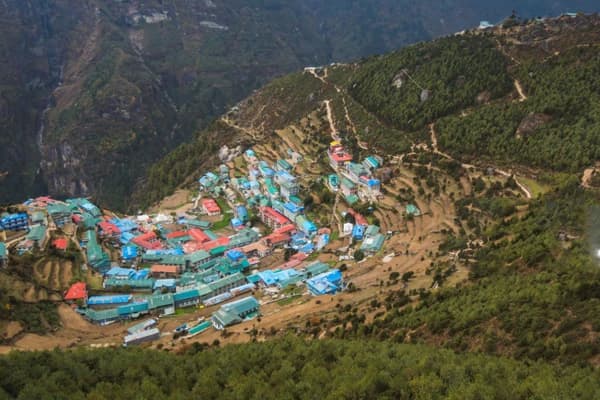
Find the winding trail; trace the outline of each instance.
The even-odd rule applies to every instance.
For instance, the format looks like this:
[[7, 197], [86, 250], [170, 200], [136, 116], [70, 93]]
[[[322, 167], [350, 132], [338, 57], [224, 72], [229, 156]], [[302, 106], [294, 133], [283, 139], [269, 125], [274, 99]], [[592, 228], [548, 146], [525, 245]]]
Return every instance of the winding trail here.
[[230, 120], [227, 116], [223, 116], [221, 119], [222, 123], [223, 122], [227, 125], [233, 128], [241, 131], [249, 136], [254, 140], [257, 141], [261, 139], [263, 135], [260, 133], [252, 129], [246, 128], [238, 125], [234, 122]]
[[525, 195], [527, 199], [531, 199], [532, 197], [531, 193], [523, 184], [518, 181], [517, 177], [510, 173], [506, 171], [499, 169], [496, 168], [495, 171], [499, 174], [503, 176], [508, 177], [512, 176], [515, 181], [516, 184]]
[[528, 99], [527, 98], [519, 81], [515, 79], [514, 81], [514, 85], [519, 95], [519, 102], [523, 102]]
[[[455, 159], [446, 153], [442, 152], [438, 149], [437, 136], [435, 129], [435, 124], [433, 123], [429, 125], [431, 137], [432, 147], [432, 151], [437, 154], [445, 158], [451, 160]], [[510, 173], [506, 171], [500, 169], [496, 169], [497, 173], [503, 176], [508, 177], [512, 176], [520, 190], [523, 192], [528, 199], [532, 199], [532, 195], [529, 189], [520, 182], [518, 181], [517, 177]], [[461, 166], [466, 169], [476, 167], [470, 164], [461, 163]]]

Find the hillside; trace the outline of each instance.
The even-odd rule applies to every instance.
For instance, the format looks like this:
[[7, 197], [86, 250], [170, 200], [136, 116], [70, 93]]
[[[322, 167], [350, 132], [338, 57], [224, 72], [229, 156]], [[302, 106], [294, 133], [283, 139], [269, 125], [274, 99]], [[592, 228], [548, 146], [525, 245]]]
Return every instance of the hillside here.
[[[483, 351], [519, 357], [577, 363], [585, 360], [597, 366], [600, 357], [597, 290], [599, 279], [594, 250], [599, 244], [597, 236], [597, 161], [600, 157], [596, 121], [600, 34], [600, 20], [594, 16], [567, 17], [445, 38], [351, 64], [306, 70], [272, 82], [216, 122], [219, 129], [237, 129], [236, 143], [252, 143], [260, 155], [276, 160], [288, 147], [313, 157], [307, 174], [323, 173], [319, 151], [337, 134], [357, 159], [375, 151], [392, 164], [392, 179], [384, 188], [388, 198], [377, 206], [376, 217], [385, 229], [409, 228], [386, 248], [411, 250], [417, 257], [405, 259], [392, 271], [413, 272], [429, 281], [429, 288], [448, 287], [440, 291], [422, 292], [419, 279], [416, 287], [394, 288], [394, 280], [383, 263], [375, 281], [392, 285], [378, 300], [323, 323], [333, 337], [376, 337], [449, 346], [457, 350]], [[153, 166], [144, 194], [146, 199], [160, 198], [175, 188], [165, 181], [157, 184], [156, 177], [171, 171], [180, 182], [194, 183], [199, 165], [182, 156], [193, 144], [179, 148], [179, 156]], [[397, 209], [412, 198], [425, 213], [422, 220], [400, 222], [389, 207]], [[308, 185], [326, 205], [327, 199], [318, 188]], [[363, 267], [355, 278], [358, 283], [369, 275]], [[352, 323], [349, 329], [339, 329], [339, 318]]]
[[541, 0], [504, 2], [450, 1], [440, 8], [438, 2], [357, 1], [349, 7], [345, 1], [271, 2], [266, 3], [229, 0], [223, 2], [179, 0], [161, 1], [139, 1], [86, 0], [74, 4], [66, 0], [35, 1], [7, 0], [0, 5], [3, 60], [0, 79], [2, 90], [0, 165], [0, 202], [10, 202], [31, 195], [49, 193], [56, 196], [94, 196], [101, 204], [124, 210], [134, 188], [149, 166], [180, 144], [194, 138], [227, 108], [276, 76], [310, 65], [320, 65], [335, 61], [345, 61], [398, 48], [405, 45], [474, 26], [482, 19], [497, 21], [514, 9], [524, 16], [555, 14], [571, 9], [593, 11], [595, 3], [587, 0], [549, 2]]
[[376, 399], [475, 399], [482, 398], [505, 399], [596, 399], [600, 392], [597, 372], [581, 368], [559, 368], [537, 363], [525, 364], [506, 359], [481, 355], [457, 355], [447, 351], [425, 347], [372, 342], [340, 341], [331, 340], [308, 343], [295, 339], [288, 338], [265, 344], [250, 344], [205, 351], [200, 345], [181, 355], [135, 350], [107, 350], [40, 353], [17, 353], [0, 359], [0, 367], [5, 371], [0, 378], [0, 395], [21, 399], [38, 398], [107, 399], [148, 398], [157, 399], [173, 399], [187, 397], [200, 397], [208, 399]]
[[[133, 200], [149, 214], [123, 216], [73, 198], [67, 224], [58, 227], [48, 216], [48, 234], [74, 239], [64, 254], [45, 247], [18, 256], [19, 239], [10, 239], [8, 266], [0, 277], [4, 289], [0, 351], [85, 347], [116, 347], [143, 315], [155, 316], [157, 332], [147, 350], [88, 350], [29, 354], [13, 353], [0, 359], [0, 367], [12, 371], [0, 380], [5, 396], [38, 397], [40, 390], [60, 398], [65, 387], [73, 396], [99, 398], [118, 396], [240, 398], [596, 398], [600, 355], [600, 206], [600, 175], [597, 130], [600, 18], [594, 14], [533, 21], [507, 20], [503, 26], [446, 37], [352, 63], [313, 67], [276, 79], [242, 101], [151, 168], [145, 181], [137, 189]], [[91, 295], [126, 296], [127, 305], [106, 309], [85, 298], [66, 306], [57, 296], [72, 280], [86, 281]], [[185, 272], [173, 279], [175, 287], [155, 287], [165, 269], [155, 270], [154, 250], [182, 251], [175, 259], [169, 253], [158, 261], [180, 264]], [[115, 263], [124, 274], [153, 273], [147, 292], [113, 280], [105, 270]], [[224, 308], [249, 299], [257, 306], [221, 325]], [[47, 214], [55, 201], [41, 198], [18, 207]], [[321, 287], [308, 272], [317, 267], [340, 278]], [[105, 258], [93, 258], [73, 245], [91, 239]], [[118, 249], [133, 242], [140, 252], [132, 265]], [[172, 311], [150, 308], [155, 296], [168, 296]], [[128, 239], [109, 233], [117, 224], [136, 233]], [[41, 381], [31, 384], [23, 372], [33, 363]], [[216, 291], [214, 282], [236, 280], [229, 292]], [[234, 221], [244, 205], [247, 216], [241, 228]], [[244, 266], [225, 260], [239, 257], [248, 262]], [[190, 219], [209, 227], [193, 230]], [[189, 292], [196, 291], [196, 302], [186, 302]], [[82, 275], [83, 257], [92, 268]], [[242, 286], [252, 293], [236, 299]], [[190, 330], [209, 323], [197, 336]], [[196, 255], [205, 260], [192, 268]], [[283, 235], [283, 247], [273, 244]], [[282, 192], [292, 185], [296, 194]], [[96, 218], [85, 218], [95, 208]]]

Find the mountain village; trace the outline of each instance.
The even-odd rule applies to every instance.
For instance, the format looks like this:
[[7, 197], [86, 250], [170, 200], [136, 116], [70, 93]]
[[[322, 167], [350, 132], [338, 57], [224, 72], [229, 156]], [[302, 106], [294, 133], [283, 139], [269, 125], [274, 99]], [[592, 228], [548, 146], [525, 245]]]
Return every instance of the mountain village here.
[[[381, 253], [388, 232], [380, 232], [380, 228], [351, 207], [361, 202], [372, 204], [380, 197], [380, 182], [373, 174], [382, 167], [382, 158], [373, 155], [357, 163], [339, 141], [332, 141], [326, 153], [333, 172], [320, 177], [333, 195], [344, 199], [348, 207], [342, 214], [341, 232], [328, 226], [319, 226], [311, 219], [310, 202], [301, 198], [302, 189], [294, 170], [304, 157], [290, 148], [282, 158], [271, 164], [257, 156], [252, 148], [223, 156], [225, 162], [213, 171], [208, 171], [199, 178], [197, 195], [185, 212], [162, 213], [121, 216], [100, 208], [84, 197], [58, 201], [49, 197], [32, 198], [0, 218], [0, 266], [8, 266], [10, 254], [21, 256], [34, 252], [80, 253], [82, 270], [96, 277], [97, 285], [89, 285], [84, 280], [72, 282], [64, 294], [64, 301], [86, 320], [101, 326], [142, 319], [127, 329], [123, 344], [130, 345], [158, 339], [163, 334], [156, 328], [157, 320], [189, 309], [216, 308], [208, 320], [203, 317], [177, 327], [172, 334], [176, 337], [193, 337], [211, 328], [221, 330], [237, 323], [259, 317], [262, 304], [292, 300], [305, 294], [311, 296], [332, 295], [352, 287], [334, 261], [319, 261], [321, 251], [338, 253], [338, 261], [360, 259]], [[331, 249], [329, 245], [333, 235], [348, 239], [344, 248]], [[283, 262], [273, 263], [273, 253], [283, 254]], [[412, 204], [411, 212], [418, 216], [419, 210]], [[244, 174], [235, 165], [243, 165]]]

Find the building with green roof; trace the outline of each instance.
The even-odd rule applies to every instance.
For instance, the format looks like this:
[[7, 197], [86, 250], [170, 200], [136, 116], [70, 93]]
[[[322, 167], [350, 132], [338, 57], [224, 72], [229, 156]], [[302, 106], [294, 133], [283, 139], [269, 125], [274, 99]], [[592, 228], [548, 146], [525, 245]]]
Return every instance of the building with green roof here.
[[192, 269], [196, 270], [202, 267], [210, 261], [212, 253], [207, 252], [204, 250], [201, 250], [185, 255], [186, 264], [186, 268]]
[[408, 204], [406, 207], [406, 213], [407, 215], [411, 215], [416, 217], [421, 215], [421, 212], [417, 206], [413, 204]]
[[246, 228], [242, 230], [236, 234], [230, 237], [229, 248], [233, 248], [242, 247], [249, 244], [253, 243], [259, 240], [260, 236], [257, 232], [251, 229]]
[[4, 267], [7, 265], [8, 261], [8, 251], [7, 251], [5, 243], [1, 242], [0, 243], [0, 267]]
[[366, 238], [377, 235], [379, 232], [380, 234], [380, 229], [378, 226], [374, 225], [369, 225], [365, 231], [364, 235]]
[[309, 278], [320, 274], [326, 272], [331, 268], [328, 264], [318, 261], [315, 262], [305, 267], [305, 270], [307, 278]]
[[108, 255], [97, 242], [89, 241], [86, 248], [87, 261], [90, 266], [96, 270], [103, 273], [107, 271], [111, 265], [110, 259]]
[[212, 291], [212, 296], [216, 296], [236, 287], [240, 286], [246, 283], [245, 276], [241, 273], [234, 273], [216, 281], [209, 283], [208, 285]]
[[61, 227], [65, 224], [71, 221], [72, 211], [71, 207], [65, 204], [58, 202], [52, 203], [47, 206], [47, 210], [49, 215], [50, 215], [56, 226]]
[[120, 317], [117, 309], [116, 308], [101, 310], [97, 310], [89, 308], [82, 314], [92, 322], [102, 325], [106, 325], [112, 322], [117, 321]]
[[194, 219], [189, 219], [185, 221], [188, 228], [193, 228], [208, 229], [210, 228], [212, 224], [210, 222], [202, 220]]
[[147, 297], [148, 305], [148, 309], [151, 311], [156, 310], [160, 310], [174, 306], [173, 294], [169, 293], [165, 294], [158, 294]]
[[36, 211], [32, 213], [31, 220], [32, 224], [38, 224], [45, 225], [47, 224], [46, 215], [41, 211]]
[[357, 203], [358, 203], [359, 199], [357, 195], [355, 194], [348, 194], [350, 195], [346, 195], [344, 198], [348, 205], [352, 206], [353, 205]]
[[249, 261], [245, 258], [240, 261], [235, 263], [228, 258], [224, 257], [220, 259], [218, 264], [215, 268], [215, 270], [220, 272], [223, 275], [231, 275], [237, 273], [242, 272], [248, 269], [250, 265]]
[[173, 299], [176, 307], [178, 308], [191, 306], [196, 305], [200, 303], [200, 294], [198, 289], [189, 289], [184, 291], [178, 292], [173, 295]]
[[222, 305], [221, 308], [212, 315], [211, 320], [215, 328], [221, 330], [228, 326], [241, 322], [245, 319], [259, 315], [260, 304], [254, 297], [250, 296], [245, 298]]
[[384, 235], [378, 233], [374, 236], [366, 237], [362, 243], [360, 249], [362, 251], [366, 254], [374, 254], [378, 252], [383, 246], [385, 239]]
[[40, 248], [44, 248], [47, 238], [47, 228], [43, 225], [38, 225], [32, 227], [26, 236], [26, 240], [31, 240], [35, 246], [36, 244]]

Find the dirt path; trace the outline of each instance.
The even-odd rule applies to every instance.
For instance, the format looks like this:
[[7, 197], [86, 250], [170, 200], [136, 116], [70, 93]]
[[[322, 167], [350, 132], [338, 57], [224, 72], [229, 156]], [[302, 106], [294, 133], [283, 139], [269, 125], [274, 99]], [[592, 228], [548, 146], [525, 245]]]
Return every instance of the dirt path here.
[[234, 122], [230, 120], [227, 116], [223, 116], [220, 120], [229, 126], [244, 133], [252, 138], [253, 140], [258, 141], [262, 139], [263, 135], [255, 130], [244, 127], [238, 125]]
[[519, 95], [519, 102], [523, 102], [523, 101], [527, 100], [527, 96], [525, 94], [521, 85], [519, 81], [515, 79], [514, 81], [514, 85]]
[[326, 107], [327, 113], [327, 118], [330, 126], [331, 136], [334, 141], [338, 141], [340, 140], [337, 129], [336, 129], [333, 117], [331, 105], [331, 100], [325, 100], [324, 103]]
[[[316, 68], [312, 67], [307, 67], [303, 70], [306, 72], [307, 72], [317, 79], [324, 83], [324, 84], [328, 84], [328, 82], [322, 77], [316, 73]], [[327, 71], [325, 68], [325, 76], [327, 76]]]
[[448, 159], [453, 159], [451, 156], [446, 153], [440, 151], [438, 148], [437, 134], [435, 128], [435, 123], [431, 123], [429, 126], [432, 145], [432, 149], [434, 153]]
[[496, 169], [496, 172], [501, 175], [506, 177], [510, 177], [512, 175], [515, 182], [519, 188], [525, 195], [527, 199], [531, 199], [532, 197], [531, 193], [528, 188], [526, 188], [523, 184], [518, 181], [517, 177], [504, 170]]
[[595, 171], [596, 171], [596, 168], [589, 168], [584, 170], [581, 183], [582, 187], [587, 188], [591, 188], [591, 181]]

